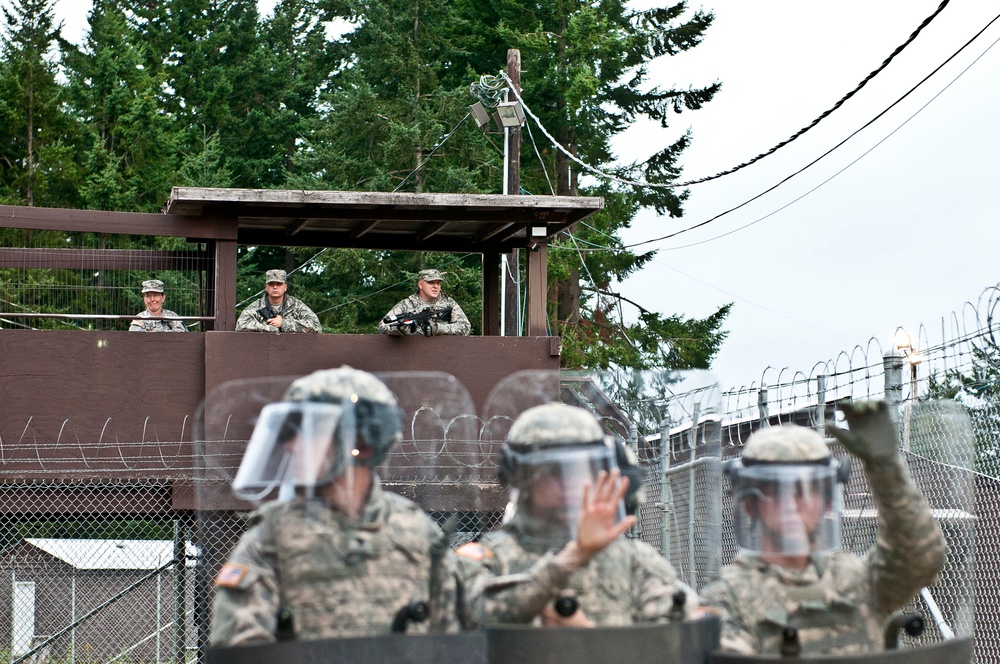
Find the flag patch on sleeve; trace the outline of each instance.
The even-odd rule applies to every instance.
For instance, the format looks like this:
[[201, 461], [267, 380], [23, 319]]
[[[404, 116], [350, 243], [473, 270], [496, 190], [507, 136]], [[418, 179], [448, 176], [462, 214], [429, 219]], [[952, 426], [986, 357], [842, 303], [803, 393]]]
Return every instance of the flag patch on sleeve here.
[[215, 584], [220, 587], [236, 588], [246, 575], [249, 570], [248, 565], [237, 563], [226, 563], [221, 569], [216, 577]]

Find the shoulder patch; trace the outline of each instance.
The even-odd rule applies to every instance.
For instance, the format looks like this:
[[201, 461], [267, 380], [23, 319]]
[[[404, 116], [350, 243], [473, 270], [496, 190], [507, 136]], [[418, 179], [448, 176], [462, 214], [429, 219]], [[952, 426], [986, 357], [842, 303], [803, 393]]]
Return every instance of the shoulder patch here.
[[215, 580], [216, 587], [237, 588], [250, 569], [247, 565], [239, 563], [226, 563], [220, 570]]
[[478, 542], [469, 542], [455, 549], [455, 554], [475, 561], [480, 562], [486, 559], [490, 559], [494, 557], [493, 551]]

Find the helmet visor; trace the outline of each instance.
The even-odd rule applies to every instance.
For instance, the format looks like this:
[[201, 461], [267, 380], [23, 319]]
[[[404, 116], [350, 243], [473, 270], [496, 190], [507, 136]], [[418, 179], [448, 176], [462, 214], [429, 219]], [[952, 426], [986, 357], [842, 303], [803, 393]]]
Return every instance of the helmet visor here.
[[734, 524], [736, 541], [741, 551], [754, 555], [768, 554], [773, 555], [795, 556], [829, 552], [838, 549], [841, 543], [842, 485], [838, 482], [837, 473], [838, 462], [834, 460], [829, 464], [765, 464], [743, 465], [742, 461], [735, 461], [730, 478], [734, 499]]
[[[538, 450], [518, 455], [512, 484], [517, 495], [512, 496], [514, 511], [513, 518], [533, 534], [547, 536], [550, 546], [560, 546], [575, 537], [577, 524], [582, 511], [584, 487], [593, 487], [601, 470], [609, 472], [617, 467], [614, 450], [608, 443], [575, 447], [562, 447]], [[622, 501], [617, 520], [624, 518], [625, 510]]]
[[344, 472], [351, 463], [351, 446], [335, 444], [335, 434], [343, 414], [343, 407], [334, 404], [313, 402], [279, 402], [266, 405], [260, 413], [233, 483], [233, 491], [243, 499], [260, 500], [277, 487], [286, 490], [290, 487], [314, 487], [321, 481]]

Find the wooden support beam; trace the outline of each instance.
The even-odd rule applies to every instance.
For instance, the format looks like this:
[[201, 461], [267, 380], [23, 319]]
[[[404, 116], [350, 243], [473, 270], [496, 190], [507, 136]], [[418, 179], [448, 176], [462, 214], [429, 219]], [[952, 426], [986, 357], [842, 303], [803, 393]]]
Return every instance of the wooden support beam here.
[[361, 224], [351, 233], [351, 237], [356, 239], [361, 237], [379, 225], [380, 221], [378, 220], [370, 220]]
[[114, 249], [31, 248], [6, 247], [0, 249], [0, 267], [27, 269], [139, 270], [146, 271], [181, 270], [199, 270], [208, 268], [208, 256], [200, 252], [192, 251], [131, 250]]
[[484, 336], [498, 336], [500, 332], [500, 254], [496, 252], [487, 252], [482, 255], [483, 290], [482, 295], [483, 308], [482, 315], [482, 332]]
[[547, 238], [543, 235], [531, 238], [527, 252], [527, 336], [547, 336], [546, 314], [547, 292]]

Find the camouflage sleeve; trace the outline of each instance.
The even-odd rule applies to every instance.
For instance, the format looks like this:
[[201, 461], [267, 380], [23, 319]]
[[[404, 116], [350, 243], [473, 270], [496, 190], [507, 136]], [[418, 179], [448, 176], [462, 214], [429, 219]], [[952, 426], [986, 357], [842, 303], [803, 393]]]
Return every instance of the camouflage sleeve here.
[[262, 541], [261, 528], [258, 524], [247, 532], [234, 550], [228, 562], [221, 569], [215, 582], [217, 592], [211, 629], [211, 641], [213, 645], [235, 645], [254, 642], [275, 642], [279, 596], [277, 581], [274, 569], [274, 552], [269, 552]]
[[[183, 321], [175, 320], [163, 321], [166, 326], [166, 331], [173, 332], [186, 332], [187, 329]], [[179, 316], [174, 311], [164, 310], [162, 315], [172, 316], [174, 317]]]
[[926, 498], [921, 494], [911, 479], [905, 463], [900, 456], [887, 463], [873, 466], [866, 464], [865, 472], [878, 508], [878, 531], [876, 544], [866, 557], [875, 602], [879, 610], [888, 614], [902, 607], [922, 588], [934, 582], [944, 565], [947, 546], [941, 530], [933, 516]]
[[[407, 298], [400, 301], [387, 312], [383, 318], [400, 314], [411, 309], [409, 299]], [[396, 336], [404, 336], [404, 333], [398, 327], [391, 327], [380, 320], [378, 327], [378, 333]]]
[[267, 324], [266, 322], [256, 311], [260, 306], [258, 302], [255, 302], [243, 310], [238, 319], [236, 324], [235, 331], [242, 331], [278, 332], [278, 329]]
[[760, 646], [752, 632], [745, 628], [740, 618], [740, 600], [728, 578], [725, 568], [721, 577], [702, 590], [701, 603], [719, 612], [721, 623], [721, 629], [720, 648], [725, 651], [749, 655], [758, 654]]
[[632, 580], [631, 585], [635, 594], [633, 608], [633, 621], [637, 623], [662, 622], [668, 620], [674, 605], [674, 594], [679, 591], [685, 594], [683, 608], [685, 615], [699, 603], [698, 595], [693, 589], [679, 581], [672, 565], [654, 549], [643, 542], [634, 540], [627, 540], [629, 546], [633, 549], [632, 560]]
[[142, 332], [146, 331], [144, 325], [142, 321], [138, 319], [134, 319], [130, 324], [128, 331], [131, 332]]
[[280, 329], [283, 332], [308, 333], [321, 333], [322, 327], [316, 314], [307, 306], [299, 300], [296, 300], [293, 307], [282, 314], [282, 325]]
[[431, 632], [455, 633], [464, 628], [466, 621], [463, 616], [463, 612], [459, 574], [454, 554], [448, 549], [440, 562], [439, 576], [440, 586], [431, 598]]
[[449, 304], [452, 308], [451, 317], [451, 322], [437, 322], [437, 335], [455, 335], [468, 336], [471, 330], [471, 324], [465, 313], [457, 302], [450, 298]]
[[526, 572], [499, 574], [495, 557], [483, 559], [484, 571], [473, 578], [466, 598], [473, 621], [478, 624], [502, 623], [529, 624], [538, 616], [546, 604], [556, 598], [561, 590], [567, 586], [571, 573], [556, 562], [554, 554], [550, 552], [539, 559]]

